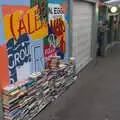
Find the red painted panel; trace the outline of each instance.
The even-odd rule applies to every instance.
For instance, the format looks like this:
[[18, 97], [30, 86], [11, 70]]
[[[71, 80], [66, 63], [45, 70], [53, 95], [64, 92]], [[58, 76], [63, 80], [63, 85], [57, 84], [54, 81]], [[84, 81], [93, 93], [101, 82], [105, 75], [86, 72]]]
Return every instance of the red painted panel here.
[[2, 90], [5, 86], [9, 85], [9, 77], [8, 64], [8, 56], [7, 49], [6, 45], [1, 45], [0, 48], [0, 94], [1, 92], [1, 88]]
[[22, 6], [8, 5], [3, 5], [2, 8], [2, 12], [3, 16], [7, 15], [12, 14], [16, 11], [20, 11], [20, 10], [25, 12], [30, 8], [26, 6]]

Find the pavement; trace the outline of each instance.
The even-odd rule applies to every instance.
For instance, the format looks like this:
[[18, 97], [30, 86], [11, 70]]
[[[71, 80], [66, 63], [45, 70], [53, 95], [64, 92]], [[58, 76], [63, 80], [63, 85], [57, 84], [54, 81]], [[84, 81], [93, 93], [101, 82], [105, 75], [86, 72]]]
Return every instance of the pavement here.
[[79, 80], [66, 91], [64, 95], [63, 95], [53, 103], [51, 104], [37, 116], [33, 119], [36, 120], [120, 120], [120, 46], [115, 46], [109, 54], [105, 57], [101, 57], [97, 58], [96, 63], [97, 64], [92, 65], [88, 65], [80, 74]]

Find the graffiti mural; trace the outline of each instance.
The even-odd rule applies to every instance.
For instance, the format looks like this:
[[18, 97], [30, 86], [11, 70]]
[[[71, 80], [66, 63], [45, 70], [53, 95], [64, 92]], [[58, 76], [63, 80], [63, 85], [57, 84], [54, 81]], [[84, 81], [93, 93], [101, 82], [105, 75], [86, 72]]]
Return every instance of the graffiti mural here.
[[49, 57], [55, 55], [60, 56], [60, 58], [65, 60], [66, 58], [67, 60], [68, 55], [69, 47], [68, 49], [69, 44], [68, 40], [69, 42], [68, 33], [68, 28], [69, 30], [68, 25], [69, 21], [67, 20], [70, 18], [66, 17], [69, 13], [68, 12], [68, 1], [65, 1], [61, 0], [57, 1], [49, 0], [48, 5], [48, 19], [49, 33], [47, 37], [45, 38], [44, 43], [44, 49], [45, 61], [46, 63], [48, 59], [49, 61]]
[[[0, 81], [2, 87], [7, 86], [5, 85], [16, 83], [14, 82], [26, 79], [27, 79], [30, 74], [36, 72], [40, 72], [44, 70], [45, 66], [45, 65], [52, 55], [53, 56], [60, 56], [61, 59], [66, 60], [67, 60], [69, 52], [69, 36], [68, 38], [69, 30], [69, 25], [68, 0], [21, 0], [16, 2], [16, 0], [10, 0], [12, 1], [7, 0], [3, 1], [4, 0], [0, 1], [0, 32], [1, 36], [0, 45], [0, 64], [4, 69], [0, 71]], [[4, 65], [3, 63], [4, 60]]]
[[[24, 78], [24, 77], [29, 75], [30, 74], [29, 70], [30, 71], [29, 65], [31, 60], [30, 49], [30, 44], [29, 39], [27, 35], [28, 34], [23, 34], [25, 35], [20, 36], [16, 43], [17, 44], [14, 44], [14, 40], [13, 38], [9, 40], [7, 44], [8, 54], [9, 65], [8, 67], [9, 69], [10, 83], [14, 83], [18, 80], [19, 80], [19, 77], [22, 78], [23, 74], [20, 75], [21, 72], [24, 72], [24, 75], [23, 80]], [[18, 74], [18, 78], [17, 77]]]
[[[16, 10], [14, 13], [14, 11], [12, 11], [14, 7], [14, 6], [10, 6], [6, 5], [8, 6], [4, 6], [3, 5], [2, 10], [4, 16], [3, 18], [4, 28], [5, 36], [7, 41], [13, 37], [15, 41], [16, 40], [22, 35], [22, 34], [27, 33], [32, 37], [32, 40], [35, 40], [46, 36], [47, 34], [48, 36], [48, 28], [47, 23], [44, 19], [42, 20], [39, 19], [38, 8], [38, 6], [36, 6], [30, 9], [31, 8], [25, 7], [21, 7], [23, 6], [17, 8], [16, 7], [15, 5], [15, 7], [17, 9], [19, 8], [20, 11]], [[6, 9], [6, 7], [9, 11], [7, 13]], [[11, 11], [9, 10], [12, 9]]]
[[66, 51], [66, 23], [64, 15], [62, 8], [59, 4], [50, 4], [50, 2], [48, 6], [49, 8], [49, 25], [51, 29], [53, 32], [53, 33], [57, 39], [58, 41], [59, 39], [59, 43], [56, 47], [56, 51], [57, 55], [58, 55], [62, 58], [60, 59], [64, 59], [64, 55]]

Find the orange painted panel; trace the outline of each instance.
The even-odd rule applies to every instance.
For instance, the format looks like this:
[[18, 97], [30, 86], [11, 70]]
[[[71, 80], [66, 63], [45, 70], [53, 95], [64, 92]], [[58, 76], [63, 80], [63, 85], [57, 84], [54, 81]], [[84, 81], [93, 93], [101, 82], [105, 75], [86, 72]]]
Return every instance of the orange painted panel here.
[[6, 45], [1, 45], [0, 48], [0, 92], [2, 88], [3, 89], [5, 86], [9, 85], [9, 77], [8, 64], [8, 58], [7, 49]]

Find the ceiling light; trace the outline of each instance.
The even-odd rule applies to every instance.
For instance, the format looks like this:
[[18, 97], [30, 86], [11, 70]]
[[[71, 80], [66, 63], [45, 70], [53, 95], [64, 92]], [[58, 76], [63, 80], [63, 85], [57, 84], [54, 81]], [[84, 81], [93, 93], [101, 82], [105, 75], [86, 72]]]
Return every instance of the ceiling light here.
[[114, 7], [111, 7], [110, 11], [113, 13], [115, 13], [119, 10], [118, 9], [116, 6], [112, 6]]

